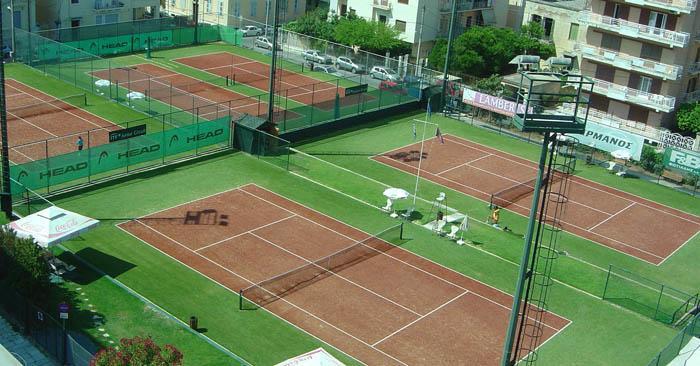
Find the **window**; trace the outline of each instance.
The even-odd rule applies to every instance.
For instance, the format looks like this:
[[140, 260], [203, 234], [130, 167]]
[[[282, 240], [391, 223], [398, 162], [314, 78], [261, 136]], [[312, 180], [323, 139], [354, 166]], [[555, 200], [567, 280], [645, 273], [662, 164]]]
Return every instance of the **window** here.
[[71, 0], [71, 4], [79, 4], [79, 0]]
[[662, 57], [663, 48], [660, 46], [644, 43], [643, 42], [641, 50], [640, 57], [657, 61], [660, 61]]
[[541, 24], [542, 22], [542, 17], [538, 15], [534, 14], [531, 17], [531, 21], [534, 22]]
[[79, 19], [71, 19], [71, 27], [80, 27], [81, 20]]
[[298, 11], [298, 4], [299, 0], [294, 0], [294, 13], [296, 14]]
[[409, 4], [409, 0], [398, 0], [398, 3], [403, 4]]
[[665, 29], [664, 28], [666, 27], [667, 16], [666, 14], [653, 11], [651, 11], [650, 14], [649, 21], [648, 25], [652, 27]]
[[689, 93], [693, 92], [696, 90], [697, 80], [698, 78], [696, 77], [689, 80], [686, 92]]
[[341, 4], [340, 7], [340, 12], [339, 12], [341, 16], [345, 16], [347, 12], [347, 5], [345, 4]]
[[550, 39], [552, 36], [554, 29], [554, 19], [545, 17], [543, 26], [544, 30], [544, 37], [548, 39]]
[[250, 16], [252, 17], [256, 17], [257, 15], [257, 9], [258, 3], [257, 5], [257, 0], [250, 0]]
[[639, 84], [638, 89], [645, 92], [649, 93], [651, 89], [653, 79], [645, 76], [640, 76]]
[[473, 21], [473, 17], [471, 16], [467, 16], [465, 23], [465, 27], [468, 28], [472, 26]]
[[241, 16], [240, 10], [241, 4], [240, 5], [240, 0], [234, 0], [234, 16], [238, 16], [237, 17]]
[[22, 20], [21, 11], [13, 11], [13, 26], [16, 28], [22, 28]]
[[205, 0], [205, 13], [211, 13], [212, 11], [212, 0]]
[[620, 5], [616, 3], [614, 6], [613, 10], [613, 14], [612, 17], [618, 19], [621, 17], [621, 7]]
[[575, 23], [571, 23], [568, 37], [568, 40], [572, 41], [576, 41], [578, 37], [579, 24]]
[[607, 49], [618, 51], [621, 49], [621, 41], [622, 41], [621, 37], [614, 35], [606, 33], [603, 33], [602, 36], [601, 43], [601, 47]]
[[387, 21], [387, 17], [384, 15], [379, 15], [378, 18], [379, 18], [379, 22], [384, 23], [388, 22]]
[[395, 23], [395, 27], [398, 31], [403, 32], [407, 31], [406, 30], [406, 22], [404, 21], [396, 20]]
[[119, 20], [119, 14], [106, 14], [102, 15], [97, 15], [96, 18], [96, 24], [102, 24], [117, 23]]
[[219, 0], [218, 5], [218, 15], [223, 15], [223, 9], [224, 7], [223, 0]]
[[695, 60], [694, 62], [699, 62], [700, 60], [700, 49], [699, 47], [696, 51]]

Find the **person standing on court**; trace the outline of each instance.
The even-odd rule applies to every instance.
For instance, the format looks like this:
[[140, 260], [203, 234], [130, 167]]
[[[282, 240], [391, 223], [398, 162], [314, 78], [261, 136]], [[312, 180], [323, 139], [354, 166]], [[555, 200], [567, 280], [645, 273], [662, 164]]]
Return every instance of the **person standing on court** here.
[[82, 138], [82, 136], [78, 136], [78, 138], [76, 142], [77, 149], [78, 151], [82, 151], [84, 146], [84, 142]]

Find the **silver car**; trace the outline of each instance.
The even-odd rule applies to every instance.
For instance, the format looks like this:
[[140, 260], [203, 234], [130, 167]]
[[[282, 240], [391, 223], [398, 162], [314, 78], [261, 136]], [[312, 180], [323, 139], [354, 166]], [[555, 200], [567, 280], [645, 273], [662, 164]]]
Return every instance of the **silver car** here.
[[389, 68], [382, 66], [374, 66], [370, 71], [369, 75], [373, 78], [385, 81], [390, 81], [397, 82], [400, 78], [397, 72]]
[[337, 69], [330, 65], [319, 65], [314, 68], [314, 71], [321, 72], [333, 75], [339, 77], [343, 77], [344, 75], [340, 73]]
[[262, 34], [263, 30], [260, 28], [256, 26], [248, 25], [249, 26], [244, 26], [241, 30], [244, 37], [253, 36], [258, 36]]
[[326, 54], [324, 54], [317, 50], [307, 50], [302, 53], [304, 60], [324, 64], [332, 64], [332, 57]]
[[[272, 49], [272, 41], [267, 37], [257, 37], [254, 43], [256, 47], [258, 47], [266, 49]], [[280, 45], [278, 43], [277, 47], [277, 51], [282, 49]]]
[[355, 74], [365, 72], [365, 66], [357, 63], [348, 57], [341, 56], [336, 59], [336, 66], [338, 69], [350, 71]]

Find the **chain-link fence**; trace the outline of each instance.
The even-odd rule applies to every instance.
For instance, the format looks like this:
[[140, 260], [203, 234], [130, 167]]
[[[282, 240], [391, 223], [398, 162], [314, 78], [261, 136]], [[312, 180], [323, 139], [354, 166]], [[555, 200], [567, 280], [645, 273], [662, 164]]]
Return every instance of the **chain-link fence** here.
[[648, 366], [683, 365], [689, 365], [692, 363], [685, 363], [690, 359], [697, 359], [700, 348], [700, 314], [696, 314], [686, 325], [671, 341], [662, 351], [649, 362]]

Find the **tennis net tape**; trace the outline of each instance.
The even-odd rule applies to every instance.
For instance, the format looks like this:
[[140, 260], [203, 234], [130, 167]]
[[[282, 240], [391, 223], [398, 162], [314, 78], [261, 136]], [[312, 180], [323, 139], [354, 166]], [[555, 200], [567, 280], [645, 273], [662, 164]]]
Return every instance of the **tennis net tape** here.
[[398, 246], [390, 242], [390, 240], [402, 239], [402, 223], [380, 233], [360, 241], [346, 248], [327, 256], [250, 286], [240, 291], [242, 309], [247, 308], [242, 304], [245, 299], [255, 307], [262, 307], [323, 279]]
[[[491, 207], [497, 206], [503, 208], [507, 207], [534, 192], [535, 183], [537, 178], [534, 178], [525, 182], [519, 183], [495, 193], [491, 195], [490, 206]], [[556, 170], [553, 170], [554, 174], [551, 180], [549, 178], [549, 174], [545, 174], [543, 181], [545, 183], [553, 184], [562, 180], [564, 174]]]

